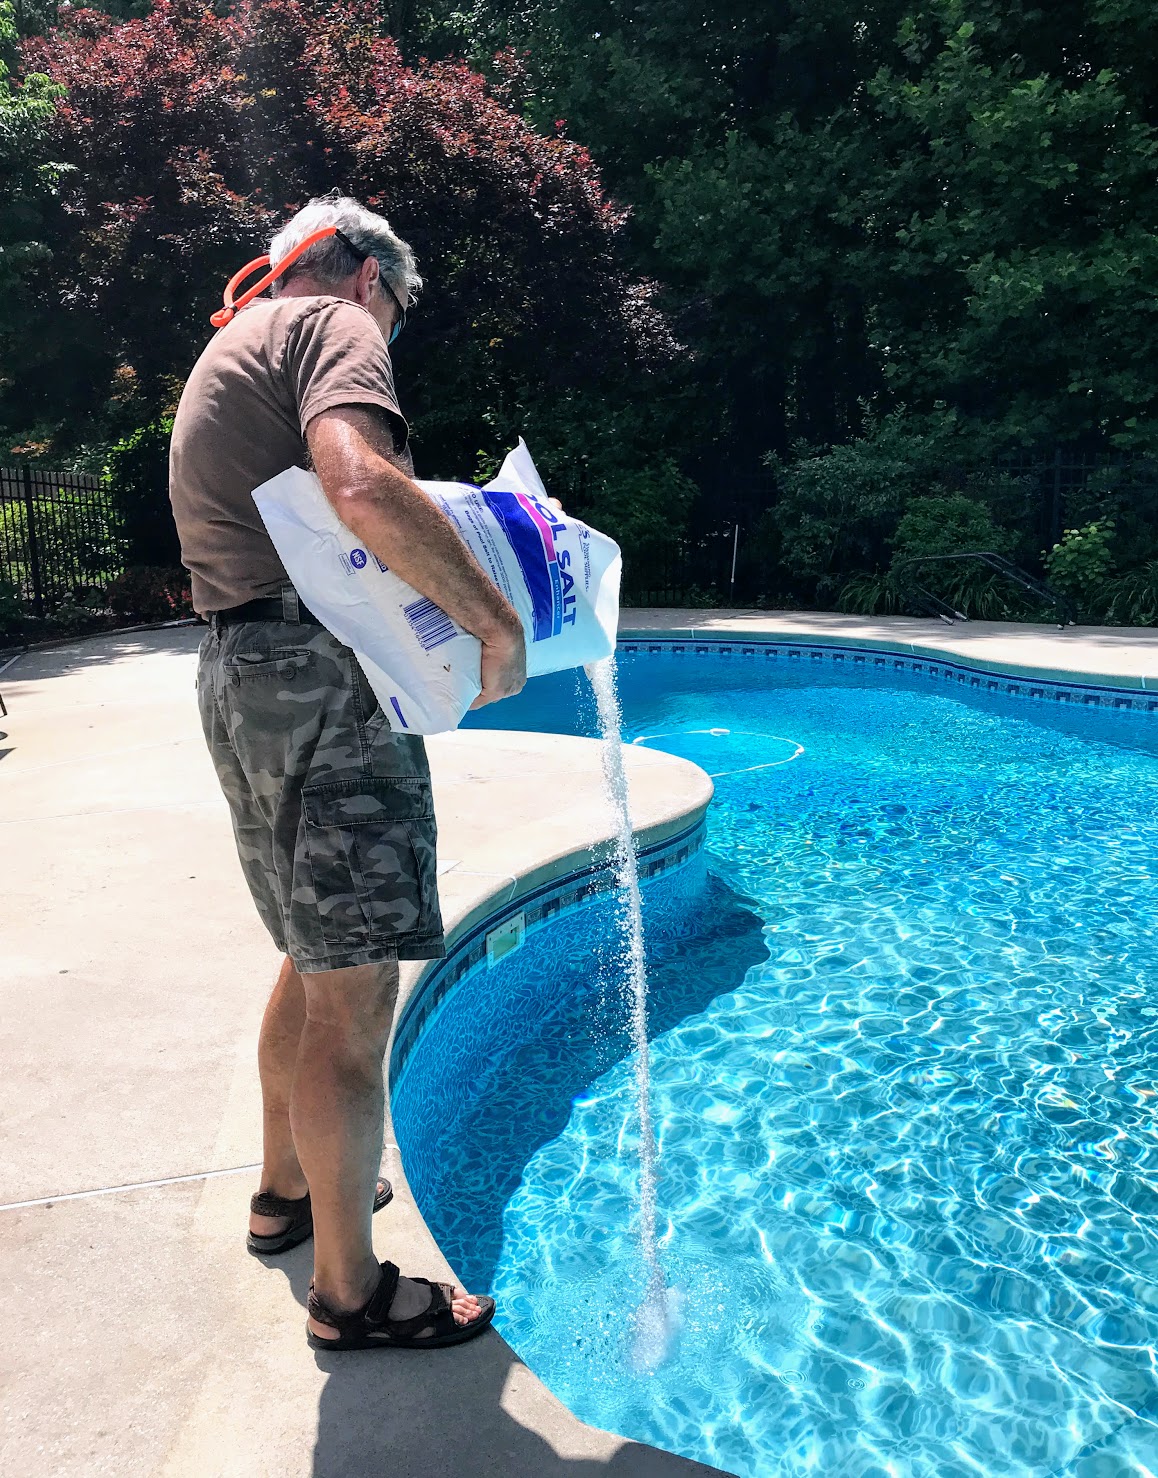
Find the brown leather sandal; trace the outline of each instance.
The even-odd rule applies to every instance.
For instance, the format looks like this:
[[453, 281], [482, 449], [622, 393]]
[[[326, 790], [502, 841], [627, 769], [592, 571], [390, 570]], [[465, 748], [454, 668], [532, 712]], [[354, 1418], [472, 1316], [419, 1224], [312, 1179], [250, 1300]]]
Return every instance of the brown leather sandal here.
[[491, 1324], [495, 1311], [495, 1301], [486, 1295], [478, 1298], [482, 1311], [477, 1318], [465, 1325], [456, 1324], [451, 1306], [455, 1291], [453, 1286], [415, 1277], [409, 1281], [430, 1287], [432, 1299], [425, 1310], [407, 1319], [393, 1320], [388, 1317], [400, 1278], [399, 1267], [387, 1261], [382, 1263], [379, 1285], [365, 1306], [351, 1313], [339, 1313], [330, 1308], [310, 1287], [307, 1312], [314, 1321], [336, 1328], [339, 1334], [337, 1339], [319, 1337], [307, 1326], [307, 1341], [314, 1350], [361, 1350], [373, 1348], [429, 1349], [461, 1344], [478, 1336]]
[[[250, 1212], [262, 1216], [291, 1218], [290, 1223], [283, 1231], [272, 1234], [247, 1233], [247, 1248], [252, 1254], [266, 1256], [279, 1254], [309, 1239], [313, 1234], [313, 1222], [310, 1195], [295, 1199], [279, 1197], [271, 1192], [258, 1192], [251, 1197]], [[389, 1180], [378, 1179], [373, 1211], [379, 1211], [393, 1199], [393, 1191]]]

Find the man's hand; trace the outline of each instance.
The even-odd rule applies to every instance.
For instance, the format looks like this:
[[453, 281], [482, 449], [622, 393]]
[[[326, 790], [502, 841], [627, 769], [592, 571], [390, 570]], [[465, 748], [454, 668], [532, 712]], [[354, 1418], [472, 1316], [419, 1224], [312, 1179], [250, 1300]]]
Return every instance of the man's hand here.
[[482, 691], [471, 707], [476, 709], [515, 695], [524, 687], [526, 680], [526, 651], [524, 635], [521, 626], [503, 631], [491, 640], [482, 640], [481, 671]]

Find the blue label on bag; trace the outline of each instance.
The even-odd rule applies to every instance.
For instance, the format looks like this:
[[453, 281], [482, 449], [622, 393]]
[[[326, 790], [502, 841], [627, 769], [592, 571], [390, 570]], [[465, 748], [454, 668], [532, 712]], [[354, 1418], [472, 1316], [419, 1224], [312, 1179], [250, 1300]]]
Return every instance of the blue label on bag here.
[[532, 629], [534, 642], [559, 635], [565, 624], [574, 624], [576, 617], [576, 602], [573, 593], [574, 578], [568, 573], [570, 552], [556, 550], [555, 542], [566, 526], [552, 510], [525, 494], [482, 490], [489, 510], [500, 525], [517, 559], [532, 602]]

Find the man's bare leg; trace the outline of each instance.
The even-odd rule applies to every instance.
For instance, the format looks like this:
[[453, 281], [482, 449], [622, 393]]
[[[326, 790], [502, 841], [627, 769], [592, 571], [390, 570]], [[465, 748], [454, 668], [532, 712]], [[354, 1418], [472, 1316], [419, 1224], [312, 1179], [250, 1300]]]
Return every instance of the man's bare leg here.
[[[384, 1110], [383, 1062], [397, 994], [398, 970], [394, 963], [302, 975], [305, 1012], [290, 1100], [290, 1119], [296, 1151], [310, 1189], [314, 1226], [314, 1284], [319, 1298], [337, 1311], [353, 1311], [365, 1305], [378, 1285], [380, 1270], [372, 1245], [372, 1209], [383, 1144]], [[429, 1307], [430, 1289], [402, 1278], [391, 1308], [392, 1318], [409, 1318]], [[452, 1305], [455, 1321], [465, 1325], [481, 1313], [477, 1301], [458, 1290]], [[336, 1338], [339, 1331], [310, 1320], [311, 1330], [322, 1338]]]
[[[289, 1117], [291, 1091], [306, 1013], [303, 980], [286, 956], [274, 986], [263, 1019], [258, 1048], [258, 1058], [263, 1108], [263, 1165], [259, 1189], [291, 1200], [305, 1195], [308, 1188], [293, 1141]], [[257, 1235], [273, 1235], [285, 1230], [288, 1218], [250, 1215], [250, 1230]]]

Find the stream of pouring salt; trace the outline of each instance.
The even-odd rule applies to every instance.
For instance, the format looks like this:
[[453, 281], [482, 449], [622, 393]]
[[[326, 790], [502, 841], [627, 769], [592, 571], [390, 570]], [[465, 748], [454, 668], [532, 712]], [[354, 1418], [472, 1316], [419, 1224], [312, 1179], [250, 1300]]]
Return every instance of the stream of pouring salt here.
[[640, 1241], [647, 1281], [647, 1293], [636, 1315], [632, 1359], [638, 1369], [653, 1370], [665, 1359], [673, 1332], [673, 1300], [666, 1289], [658, 1255], [656, 1229], [657, 1149], [651, 1111], [649, 1045], [647, 1031], [647, 971], [637, 852], [631, 821], [627, 778], [623, 760], [622, 723], [614, 656], [589, 665], [586, 670], [594, 691], [603, 743], [603, 767], [606, 790], [616, 823], [615, 868], [623, 906], [624, 962], [627, 973], [631, 1033], [634, 1049], [640, 1161]]

